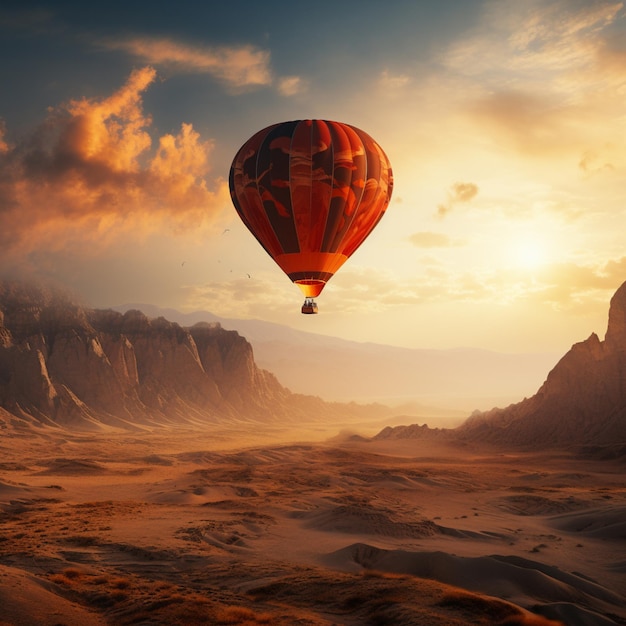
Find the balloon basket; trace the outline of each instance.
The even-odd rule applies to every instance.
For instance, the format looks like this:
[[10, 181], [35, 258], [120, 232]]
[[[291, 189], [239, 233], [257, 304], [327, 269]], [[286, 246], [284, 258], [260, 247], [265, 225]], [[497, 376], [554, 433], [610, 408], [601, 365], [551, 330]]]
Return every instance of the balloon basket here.
[[301, 310], [302, 314], [318, 314], [318, 306], [316, 302], [315, 302], [313, 298], [306, 298], [302, 306]]

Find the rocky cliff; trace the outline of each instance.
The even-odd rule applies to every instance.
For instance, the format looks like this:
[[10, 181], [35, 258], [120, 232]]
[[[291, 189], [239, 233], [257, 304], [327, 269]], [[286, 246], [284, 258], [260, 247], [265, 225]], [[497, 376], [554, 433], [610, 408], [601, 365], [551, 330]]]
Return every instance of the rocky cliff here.
[[135, 428], [172, 424], [201, 425], [214, 422], [294, 421], [332, 413], [338, 409], [314, 397], [293, 394], [282, 386], [272, 374], [256, 367], [251, 345], [235, 331], [226, 331], [217, 324], [200, 323], [190, 328], [184, 328], [163, 318], [150, 319], [137, 310], [123, 314], [110, 310], [93, 310], [75, 304], [70, 296], [46, 288], [6, 281], [0, 283], [0, 416], [24, 423], [96, 430], [106, 427]]
[[508, 407], [474, 415], [458, 428], [456, 434], [464, 439], [479, 440], [505, 444], [539, 447], [568, 444], [609, 444], [626, 443], [626, 282], [613, 295], [610, 304], [607, 333], [603, 342], [594, 332], [586, 341], [575, 344], [550, 372], [536, 395]]
[[425, 425], [386, 427], [374, 439], [410, 439], [448, 441], [463, 444], [474, 442], [496, 444], [504, 448], [530, 448], [535, 449], [558, 448], [574, 446], [583, 452], [602, 459], [611, 456], [626, 457], [626, 282], [611, 298], [607, 331], [603, 342], [594, 332], [587, 340], [573, 345], [569, 352], [559, 360], [535, 395], [505, 408], [495, 408], [486, 412], [476, 412], [456, 429], [433, 429]]

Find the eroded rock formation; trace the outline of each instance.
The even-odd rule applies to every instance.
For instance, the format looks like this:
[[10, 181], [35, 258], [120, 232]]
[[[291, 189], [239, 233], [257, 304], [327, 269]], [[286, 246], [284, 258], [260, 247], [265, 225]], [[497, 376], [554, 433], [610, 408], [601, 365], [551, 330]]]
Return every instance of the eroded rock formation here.
[[563, 444], [611, 444], [626, 442], [626, 282], [613, 295], [610, 304], [607, 333], [603, 342], [594, 332], [587, 340], [575, 344], [549, 373], [545, 382], [534, 396], [503, 409], [499, 408], [471, 416], [456, 432], [465, 438], [517, 445], [544, 447]]
[[198, 324], [188, 329], [162, 318], [150, 319], [138, 310], [123, 314], [110, 310], [95, 310], [79, 306], [67, 295], [43, 288], [12, 282], [0, 283], [0, 408], [24, 422], [85, 429], [99, 429], [105, 425], [124, 428], [138, 428], [175, 423], [200, 424], [226, 420], [267, 422], [308, 418], [330, 408], [318, 398], [293, 394], [283, 387], [272, 374], [256, 367], [251, 345], [235, 331], [226, 331], [217, 324]]

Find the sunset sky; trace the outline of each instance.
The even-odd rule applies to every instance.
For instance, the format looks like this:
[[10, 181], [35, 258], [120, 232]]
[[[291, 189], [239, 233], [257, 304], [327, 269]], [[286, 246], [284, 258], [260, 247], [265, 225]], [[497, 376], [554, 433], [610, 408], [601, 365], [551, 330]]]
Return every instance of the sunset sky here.
[[[206, 310], [223, 317], [256, 318], [342, 338], [420, 348], [476, 347], [509, 352], [546, 351], [561, 353], [594, 331], [604, 338], [610, 297], [626, 279], [626, 8], [623, 2], [580, 0], [412, 0], [319, 2], [241, 0], [235, 3], [51, 2], [2, 2], [0, 17], [0, 270], [3, 276], [37, 276], [68, 287], [95, 308], [145, 302], [182, 311]], [[393, 165], [395, 184], [391, 204], [379, 226], [327, 286], [319, 300], [319, 316], [300, 314], [301, 294], [241, 224], [228, 194], [228, 171], [236, 151], [254, 132], [279, 121], [308, 118], [337, 120], [362, 128], [381, 144]]]

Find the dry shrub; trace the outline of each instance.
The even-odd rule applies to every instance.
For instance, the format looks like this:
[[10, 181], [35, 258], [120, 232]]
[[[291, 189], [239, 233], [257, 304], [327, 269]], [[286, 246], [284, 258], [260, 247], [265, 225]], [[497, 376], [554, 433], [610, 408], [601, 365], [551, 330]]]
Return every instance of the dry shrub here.
[[62, 585], [66, 587], [70, 587], [76, 583], [79, 579], [83, 577], [83, 573], [81, 570], [73, 568], [68, 568], [59, 573], [54, 574], [49, 578], [53, 583]]
[[73, 535], [65, 538], [65, 542], [69, 544], [81, 547], [85, 547], [99, 545], [100, 541], [99, 537], [90, 535]]
[[217, 624], [224, 625], [233, 624], [240, 625], [271, 624], [273, 619], [271, 615], [267, 614], [256, 614], [253, 610], [246, 607], [236, 606], [223, 606], [217, 608], [214, 616]]
[[378, 570], [372, 569], [365, 569], [361, 572], [361, 576], [365, 579], [369, 578], [372, 579], [400, 580], [407, 579], [407, 575], [399, 573], [390, 572], [386, 572]]
[[89, 583], [95, 585], [102, 585], [107, 583], [109, 578], [105, 575], [99, 575], [92, 577], [89, 581]]
[[524, 614], [515, 618], [511, 621], [504, 622], [501, 626], [566, 626], [560, 621], [556, 621], [537, 615], [530, 615]]
[[120, 577], [121, 578], [116, 578], [109, 581], [110, 586], [120, 590], [127, 589], [131, 588], [131, 583], [128, 579]]
[[111, 598], [116, 602], [122, 602], [128, 599], [129, 595], [125, 592], [120, 590], [116, 590], [111, 593]]
[[174, 585], [168, 582], [159, 582], [155, 587], [156, 590], [161, 591], [173, 590], [175, 587]]
[[72, 586], [73, 582], [72, 580], [68, 578], [62, 573], [56, 573], [58, 574], [53, 574], [50, 578], [51, 581], [56, 584], [61, 585], [68, 587]]
[[162, 609], [171, 605], [181, 604], [185, 602], [185, 597], [178, 593], [173, 594], [153, 599], [145, 605], [146, 610], [151, 611], [157, 611]]
[[447, 593], [438, 603], [440, 606], [463, 610], [470, 614], [490, 620], [487, 622], [481, 622], [492, 624], [512, 624], [511, 619], [521, 616], [521, 612], [517, 608], [510, 604], [494, 599], [459, 591]]
[[464, 611], [467, 615], [471, 615], [473, 624], [483, 624], [493, 626], [562, 626], [561, 622], [556, 622], [539, 616], [526, 614], [517, 607], [509, 603], [496, 599], [460, 591], [447, 593], [438, 603], [441, 607], [447, 607]]

